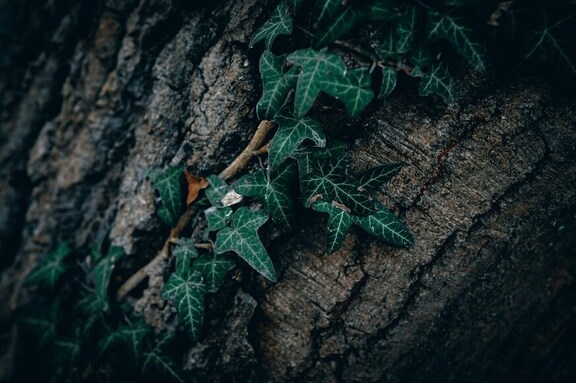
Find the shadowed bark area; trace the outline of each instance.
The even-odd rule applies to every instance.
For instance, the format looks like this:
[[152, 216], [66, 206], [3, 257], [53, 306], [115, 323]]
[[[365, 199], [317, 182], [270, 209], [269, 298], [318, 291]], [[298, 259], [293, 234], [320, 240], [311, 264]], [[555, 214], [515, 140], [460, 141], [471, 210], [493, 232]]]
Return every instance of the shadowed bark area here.
[[[404, 162], [406, 167], [379, 194], [379, 199], [405, 219], [417, 242], [410, 250], [391, 248], [359, 231], [350, 233], [342, 249], [331, 255], [325, 254], [325, 217], [304, 211], [298, 232], [267, 240], [280, 280], [272, 285], [244, 273], [208, 300], [205, 335], [187, 354], [183, 366], [209, 382], [255, 375], [278, 381], [358, 382], [451, 381], [568, 381], [576, 376], [576, 300], [576, 253], [576, 103], [556, 97], [547, 84], [533, 79], [513, 79], [497, 84], [462, 71], [457, 78], [460, 103], [451, 109], [417, 95], [408, 85], [351, 122], [333, 103], [322, 104], [320, 116], [328, 133], [349, 140], [357, 170], [385, 162]], [[128, 255], [117, 274], [123, 278], [153, 258], [168, 234], [155, 213], [155, 195], [146, 175], [169, 164], [186, 164], [195, 174], [219, 173], [243, 148], [259, 124], [254, 111], [261, 90], [257, 61], [260, 51], [248, 50], [249, 37], [274, 9], [266, 0], [183, 2], [166, 0], [32, 1], [22, 4], [0, 0], [0, 49], [0, 178], [1, 326], [7, 331], [1, 377], [8, 377], [18, 337], [10, 316], [29, 297], [21, 291], [22, 276], [57, 243], [65, 242], [82, 252], [103, 238], [126, 249]], [[166, 305], [158, 295], [164, 269], [162, 265], [145, 290], [134, 292], [130, 301], [156, 329], [165, 326]]]

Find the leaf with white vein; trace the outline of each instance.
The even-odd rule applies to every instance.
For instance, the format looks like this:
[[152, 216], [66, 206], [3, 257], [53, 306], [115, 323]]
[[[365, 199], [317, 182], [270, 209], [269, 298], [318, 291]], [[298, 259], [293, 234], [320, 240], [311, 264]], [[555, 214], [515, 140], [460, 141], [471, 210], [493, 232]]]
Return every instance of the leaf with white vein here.
[[197, 271], [179, 273], [179, 272], [173, 273], [165, 284], [162, 294], [163, 298], [170, 301], [175, 307], [181, 324], [185, 331], [193, 340], [197, 339], [201, 331], [204, 315], [204, 299], [206, 292], [206, 287], [203, 281], [202, 274]]
[[176, 267], [176, 272], [180, 273], [184, 273], [188, 271], [190, 267], [191, 260], [198, 257], [198, 252], [196, 248], [193, 240], [189, 238], [181, 238], [176, 246], [173, 251], [173, 256], [175, 257]]
[[326, 142], [324, 133], [318, 122], [314, 119], [310, 117], [302, 117], [298, 118], [288, 112], [284, 112], [276, 117], [276, 122], [278, 125], [278, 130], [274, 136], [269, 151], [269, 160], [271, 169], [275, 169], [283, 162], [306, 140], [312, 141], [316, 146], [321, 147], [325, 146]]
[[216, 231], [227, 226], [229, 222], [233, 212], [230, 207], [223, 207], [219, 208], [214, 206], [205, 210], [204, 212], [208, 225], [208, 231]]
[[254, 46], [258, 41], [265, 40], [265, 46], [267, 50], [271, 49], [273, 43], [277, 36], [282, 35], [287, 35], [292, 33], [293, 25], [286, 0], [282, 0], [272, 14], [269, 20], [264, 23], [253, 36], [250, 42], [250, 47]]
[[326, 240], [328, 253], [332, 253], [341, 247], [342, 244], [354, 221], [353, 216], [348, 212], [328, 202], [321, 200], [315, 202], [311, 207], [318, 212], [329, 213]]
[[394, 215], [391, 211], [381, 204], [378, 204], [378, 210], [376, 213], [362, 217], [356, 217], [356, 224], [370, 234], [390, 244], [402, 247], [410, 247], [414, 246], [414, 240], [409, 230], [404, 222]]
[[382, 69], [382, 81], [378, 98], [382, 99], [390, 94], [394, 89], [396, 85], [397, 79], [397, 71], [393, 68], [385, 65]]
[[214, 251], [219, 254], [229, 251], [232, 251], [236, 253], [258, 272], [271, 281], [276, 282], [276, 276], [274, 267], [270, 258], [258, 236], [258, 228], [262, 226], [268, 219], [267, 215], [258, 211], [252, 211], [245, 207], [241, 207], [233, 214], [231, 227], [224, 228], [217, 233]]
[[318, 51], [309, 48], [295, 51], [287, 56], [287, 60], [302, 68], [298, 78], [294, 103], [295, 116], [302, 117], [309, 111], [322, 89], [321, 85], [326, 76], [331, 75], [344, 75], [346, 71], [346, 67], [340, 56], [332, 52]]
[[161, 204], [156, 212], [163, 222], [172, 227], [176, 225], [180, 215], [182, 207], [182, 199], [180, 181], [182, 173], [182, 166], [173, 166], [163, 171], [157, 171], [151, 174], [150, 178], [160, 195], [161, 200]]
[[286, 55], [276, 56], [269, 51], [264, 51], [260, 59], [259, 66], [263, 84], [263, 94], [257, 105], [257, 116], [261, 119], [273, 120], [276, 115], [284, 103], [289, 92], [296, 84], [298, 76], [298, 67], [292, 67], [284, 74], [284, 70]]
[[437, 63], [432, 65], [429, 71], [423, 72], [421, 82], [419, 88], [419, 95], [424, 96], [432, 94], [436, 94], [443, 98], [444, 101], [449, 105], [453, 105], [456, 101], [454, 85], [452, 78], [448, 70], [447, 66], [441, 63]]
[[361, 176], [359, 181], [361, 189], [368, 190], [375, 190], [379, 188], [382, 184], [388, 181], [394, 177], [400, 171], [404, 164], [398, 163], [393, 164], [387, 164], [378, 166], [370, 169], [364, 172]]
[[367, 68], [359, 68], [348, 71], [346, 74], [328, 74], [321, 79], [321, 89], [326, 93], [344, 103], [348, 116], [353, 118], [363, 111], [373, 98], [374, 94], [371, 88], [371, 76]]
[[290, 193], [290, 186], [296, 177], [296, 166], [293, 162], [275, 171], [271, 171], [268, 178], [263, 170], [259, 170], [252, 174], [246, 175], [239, 179], [234, 185], [234, 189], [240, 194], [244, 196], [257, 198], [263, 205], [264, 209], [281, 229], [286, 232], [292, 229], [294, 218], [294, 204], [292, 195]]
[[225, 255], [205, 254], [193, 262], [192, 269], [201, 273], [205, 283], [209, 292], [216, 292], [223, 282], [227, 274], [236, 264], [233, 258]]
[[311, 164], [311, 170], [309, 173], [300, 175], [301, 182], [300, 182], [304, 206], [309, 207], [316, 199], [320, 198], [326, 201], [334, 201], [344, 206], [353, 212], [360, 215], [366, 215], [375, 211], [374, 204], [369, 195], [359, 189], [358, 181], [348, 175], [346, 169], [348, 161], [347, 157], [342, 157], [336, 161], [313, 160]]
[[464, 26], [461, 19], [448, 15], [444, 15], [431, 11], [428, 14], [428, 21], [429, 29], [428, 34], [431, 39], [444, 39], [448, 40], [454, 49], [472, 66], [479, 72], [485, 72], [486, 48], [482, 43], [475, 41], [472, 35], [472, 30]]

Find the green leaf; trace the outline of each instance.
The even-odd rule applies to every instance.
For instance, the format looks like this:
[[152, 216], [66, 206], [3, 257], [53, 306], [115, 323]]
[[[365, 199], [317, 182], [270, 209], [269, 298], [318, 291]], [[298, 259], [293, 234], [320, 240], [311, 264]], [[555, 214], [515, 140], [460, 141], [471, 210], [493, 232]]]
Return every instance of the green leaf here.
[[217, 233], [215, 245], [215, 253], [220, 254], [229, 251], [235, 252], [249, 264], [253, 268], [258, 272], [271, 281], [275, 282], [276, 278], [275, 271], [271, 260], [258, 236], [258, 229], [268, 220], [268, 216], [262, 212], [252, 211], [245, 207], [240, 207], [234, 214], [232, 218], [232, 227], [224, 228]]
[[572, 18], [571, 16], [570, 16], [551, 26], [545, 24], [540, 30], [533, 32], [528, 41], [531, 48], [524, 57], [527, 60], [532, 58], [539, 54], [540, 57], [545, 59], [550, 63], [556, 64], [566, 71], [568, 75], [574, 78], [576, 75], [576, 59], [568, 53], [567, 49], [570, 43], [574, 46], [572, 41], [565, 42], [554, 35], [554, 28], [559, 26], [564, 22]]
[[299, 170], [300, 176], [310, 173], [313, 169], [313, 164], [315, 160], [336, 161], [340, 158], [344, 157], [346, 153], [346, 144], [339, 141], [329, 141], [327, 145], [323, 148], [311, 148], [307, 147], [296, 150], [290, 157], [297, 161]]
[[390, 30], [381, 44], [376, 47], [375, 50], [376, 53], [379, 58], [384, 59], [392, 58], [398, 55], [396, 53], [397, 39], [397, 35], [395, 30]]
[[315, 12], [317, 15], [316, 19], [319, 24], [324, 24], [330, 22], [333, 18], [342, 4], [342, 0], [315, 0]]
[[26, 285], [38, 284], [45, 285], [52, 289], [58, 280], [64, 273], [66, 271], [66, 267], [64, 263], [65, 258], [69, 255], [71, 251], [67, 244], [64, 243], [59, 245], [26, 276]]
[[382, 81], [378, 98], [382, 99], [390, 94], [394, 89], [396, 85], [397, 79], [397, 71], [393, 68], [385, 65], [382, 69]]
[[51, 301], [49, 306], [45, 307], [38, 305], [29, 308], [29, 310], [34, 310], [28, 314], [21, 317], [16, 317], [19, 323], [24, 327], [34, 333], [39, 342], [40, 346], [45, 346], [53, 342], [57, 337], [57, 331], [60, 321], [60, 317], [63, 309], [58, 298], [55, 300]]
[[416, 6], [411, 6], [407, 12], [403, 15], [399, 19], [396, 29], [396, 42], [395, 53], [405, 53], [410, 51], [416, 36], [418, 24], [418, 14]]
[[166, 344], [172, 340], [173, 336], [171, 333], [168, 333], [160, 339], [150, 351], [144, 353], [145, 358], [142, 367], [142, 373], [144, 374], [151, 369], [155, 369], [161, 372], [172, 380], [181, 383], [186, 383], [179, 372], [177, 367], [174, 362], [174, 358], [167, 355], [163, 350]]
[[345, 164], [349, 161], [344, 157], [342, 157], [335, 162], [316, 160], [312, 160], [312, 167], [310, 172], [306, 174], [301, 174], [301, 189], [304, 206], [309, 207], [316, 199], [320, 198], [327, 202], [335, 202], [346, 207], [356, 214], [365, 215], [374, 212], [374, 203], [368, 195], [359, 189], [359, 185], [357, 181], [347, 175]]
[[214, 206], [205, 210], [204, 213], [206, 217], [209, 231], [216, 231], [227, 226], [230, 219], [232, 215], [232, 209], [229, 207], [225, 207], [219, 208]]
[[378, 204], [378, 212], [364, 217], [356, 217], [356, 223], [363, 229], [370, 234], [390, 244], [402, 247], [410, 247], [414, 246], [414, 240], [409, 230], [403, 221], [398, 218], [389, 210], [381, 204]]
[[356, 117], [359, 113], [363, 111], [373, 98], [374, 94], [371, 88], [371, 77], [368, 68], [359, 68], [348, 71], [346, 74], [329, 74], [325, 76], [321, 82], [321, 89], [332, 96], [344, 103], [348, 116], [352, 118]]
[[284, 73], [284, 66], [286, 55], [276, 56], [269, 51], [264, 51], [260, 59], [259, 66], [263, 84], [263, 94], [257, 105], [257, 116], [261, 119], [273, 120], [283, 105], [289, 92], [295, 85], [297, 81], [298, 68], [294, 67], [290, 68], [288, 72]]
[[280, 35], [288, 35], [292, 33], [292, 19], [289, 12], [286, 0], [282, 0], [272, 14], [269, 20], [259, 28], [252, 38], [249, 45], [252, 47], [258, 42], [265, 39], [265, 46], [266, 50], [270, 50], [276, 37]]
[[319, 124], [316, 120], [310, 117], [305, 117], [297, 118], [289, 113], [285, 112], [277, 116], [276, 121], [278, 125], [278, 130], [274, 136], [269, 152], [269, 160], [271, 169], [275, 169], [283, 162], [301, 145], [304, 140], [309, 139], [317, 145], [315, 146], [323, 147], [326, 143], [324, 133]]
[[178, 242], [173, 251], [173, 255], [175, 259], [176, 265], [176, 272], [181, 273], [187, 272], [190, 268], [190, 264], [191, 260], [198, 257], [198, 252], [196, 248], [193, 240], [189, 238], [181, 238]]
[[444, 39], [448, 40], [454, 49], [473, 67], [480, 72], [485, 72], [485, 63], [486, 49], [484, 45], [476, 41], [472, 37], [472, 30], [462, 25], [462, 21], [455, 17], [448, 15], [442, 15], [433, 11], [429, 11], [428, 15], [429, 19], [428, 23], [429, 27], [429, 37], [434, 40], [439, 39]]
[[422, 79], [419, 88], [419, 95], [423, 96], [427, 96], [431, 94], [436, 94], [443, 98], [444, 102], [452, 106], [456, 101], [454, 85], [452, 78], [448, 70], [447, 66], [441, 63], [437, 63], [431, 67], [430, 71], [422, 74]]
[[123, 346], [127, 349], [134, 360], [137, 360], [141, 358], [144, 339], [151, 331], [150, 327], [146, 324], [144, 320], [140, 320], [134, 323], [123, 323], [116, 329], [108, 329], [108, 333], [105, 337], [101, 338], [96, 347], [96, 351], [97, 355], [102, 356], [105, 352], [110, 350], [114, 346], [119, 345]]
[[416, 47], [409, 52], [409, 59], [413, 66], [423, 68], [427, 67], [432, 61], [433, 55], [431, 51], [422, 44], [418, 44]]
[[225, 197], [229, 189], [229, 187], [224, 180], [215, 175], [209, 175], [207, 178], [209, 182], [210, 186], [205, 190], [206, 197], [209, 199], [210, 203], [214, 206], [222, 206], [221, 200]]
[[321, 86], [323, 80], [328, 74], [339, 75], [344, 75], [346, 71], [346, 67], [340, 56], [334, 53], [322, 51], [317, 51], [309, 48], [298, 50], [288, 55], [287, 60], [301, 67], [301, 70], [296, 87], [295, 100], [295, 114], [298, 118], [304, 116], [309, 110], [322, 89]]
[[384, 183], [391, 179], [400, 171], [403, 166], [400, 162], [395, 164], [389, 164], [378, 166], [368, 170], [361, 175], [359, 182], [360, 186], [359, 187], [364, 190], [373, 190], [377, 189]]
[[337, 14], [335, 18], [326, 23], [319, 24], [318, 29], [314, 37], [314, 47], [319, 48], [325, 46], [335, 41], [340, 37], [350, 31], [355, 25], [357, 23], [359, 14], [353, 7], [347, 6]]
[[209, 292], [216, 292], [223, 282], [228, 272], [235, 267], [236, 264], [233, 258], [223, 255], [210, 254], [208, 255], [204, 255], [194, 261], [192, 268], [201, 273], [203, 277]]
[[284, 232], [291, 231], [294, 218], [294, 205], [292, 196], [290, 194], [290, 189], [296, 175], [296, 168], [295, 164], [291, 163], [271, 173], [268, 178], [261, 169], [252, 174], [246, 175], [239, 179], [234, 185], [234, 190], [238, 193], [244, 196], [257, 198], [262, 203], [265, 210], [270, 215], [272, 219]]
[[180, 181], [182, 173], [182, 166], [173, 166], [163, 171], [157, 171], [152, 173], [150, 177], [160, 195], [161, 201], [161, 206], [158, 208], [157, 213], [164, 223], [172, 227], [175, 226], [179, 218], [182, 206], [182, 201]]
[[116, 262], [124, 257], [125, 253], [122, 247], [112, 246], [109, 250], [107, 255], [98, 262], [90, 274], [90, 278], [94, 286], [94, 296], [86, 298], [91, 300], [91, 306], [94, 312], [101, 311], [107, 311], [109, 308], [108, 289], [111, 276]]
[[162, 294], [163, 298], [172, 302], [176, 310], [179, 319], [185, 331], [193, 340], [197, 339], [200, 333], [202, 326], [204, 314], [204, 299], [206, 292], [206, 287], [203, 281], [202, 275], [197, 271], [190, 271], [181, 273], [177, 272], [173, 273], [165, 284]]
[[360, 8], [361, 10], [362, 17], [374, 21], [392, 21], [397, 17], [397, 13], [391, 4], [389, 0], [376, 0], [364, 5]]
[[317, 211], [329, 214], [326, 240], [328, 252], [330, 254], [340, 248], [344, 240], [354, 221], [353, 216], [346, 211], [330, 203], [320, 200], [312, 204], [312, 208]]

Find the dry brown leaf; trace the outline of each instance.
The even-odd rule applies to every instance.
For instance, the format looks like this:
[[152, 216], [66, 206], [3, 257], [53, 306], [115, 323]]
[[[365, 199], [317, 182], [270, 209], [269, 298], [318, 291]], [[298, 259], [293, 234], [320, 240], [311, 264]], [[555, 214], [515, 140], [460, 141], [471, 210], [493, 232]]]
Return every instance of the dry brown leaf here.
[[188, 187], [188, 191], [186, 201], [187, 206], [194, 202], [197, 198], [200, 190], [205, 189], [209, 184], [207, 179], [202, 177], [198, 177], [192, 174], [186, 170], [184, 170], [184, 173]]

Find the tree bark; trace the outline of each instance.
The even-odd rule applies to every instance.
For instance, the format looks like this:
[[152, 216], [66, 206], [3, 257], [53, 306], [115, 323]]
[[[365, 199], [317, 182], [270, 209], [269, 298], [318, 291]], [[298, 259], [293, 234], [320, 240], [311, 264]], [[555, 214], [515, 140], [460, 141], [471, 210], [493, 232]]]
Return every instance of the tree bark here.
[[[206, 335], [188, 352], [183, 365], [209, 381], [227, 381], [232, 377], [258, 376], [277, 381], [359, 382], [451, 381], [567, 381], [575, 377], [576, 297], [576, 104], [556, 96], [546, 83], [534, 78], [515, 78], [494, 82], [462, 70], [457, 77], [459, 104], [451, 108], [417, 96], [412, 86], [402, 86], [388, 101], [376, 103], [356, 120], [347, 120], [334, 103], [320, 101], [319, 116], [330, 135], [349, 140], [357, 170], [385, 162], [405, 162], [405, 167], [377, 197], [404, 218], [416, 238], [415, 248], [393, 249], [357, 230], [349, 235], [342, 249], [328, 256], [324, 249], [325, 218], [303, 211], [297, 233], [271, 237], [267, 246], [279, 273], [279, 282], [272, 285], [249, 276], [232, 282], [208, 301]], [[125, 248], [130, 257], [121, 265], [120, 276], [145, 264], [159, 249], [168, 233], [155, 214], [155, 196], [146, 175], [153, 169], [184, 163], [197, 175], [217, 174], [239, 154], [259, 124], [254, 111], [261, 89], [258, 71], [258, 53], [248, 48], [251, 33], [266, 20], [273, 8], [267, 0], [215, 0], [206, 4], [173, 0], [43, 1], [14, 2], [0, 1], [1, 60], [0, 65], [0, 227], [2, 326], [8, 329], [12, 314], [26, 298], [19, 287], [24, 274], [57, 243], [64, 242], [83, 252], [102, 238]], [[153, 323], [158, 310], [135, 294], [131, 301]]]

